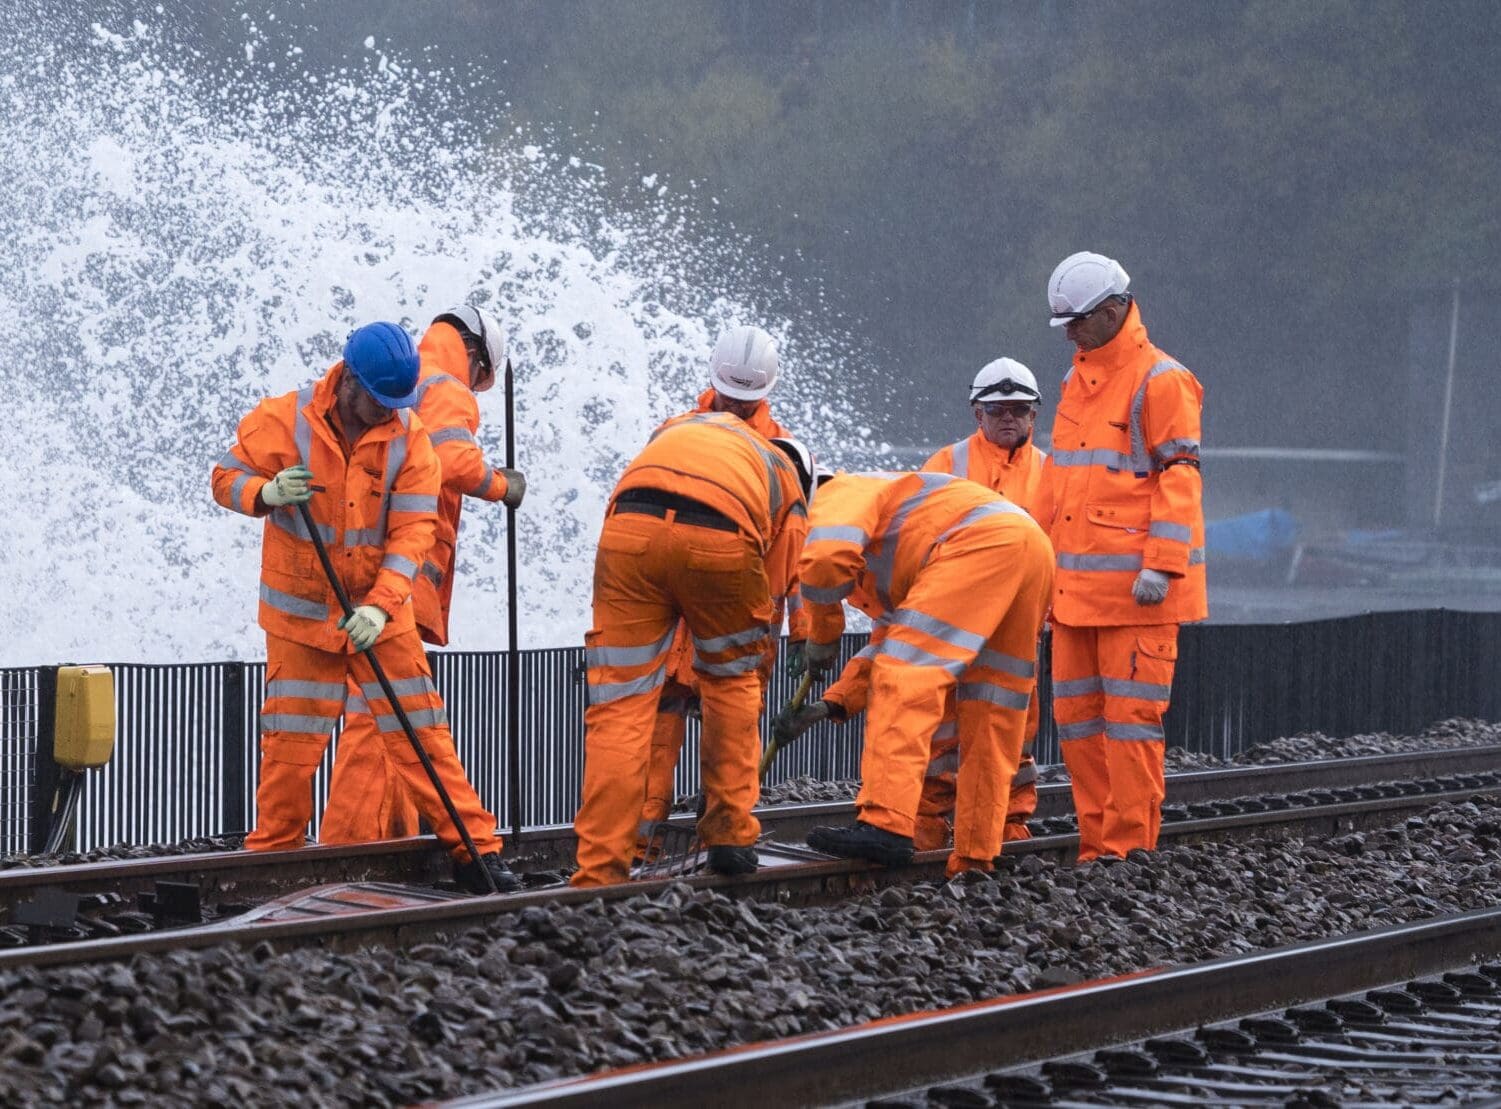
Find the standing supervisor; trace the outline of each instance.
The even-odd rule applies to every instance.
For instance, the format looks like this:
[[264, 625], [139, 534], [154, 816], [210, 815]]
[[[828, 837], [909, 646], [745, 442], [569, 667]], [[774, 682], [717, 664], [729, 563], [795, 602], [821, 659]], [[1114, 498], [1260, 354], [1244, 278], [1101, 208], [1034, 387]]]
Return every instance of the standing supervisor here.
[[797, 469], [783, 452], [730, 413], [689, 414], [668, 422], [629, 465], [611, 497], [594, 567], [593, 626], [586, 638], [589, 697], [582, 804], [575, 821], [579, 863], [573, 885], [594, 886], [626, 881], [644, 801], [653, 724], [679, 619], [691, 634], [703, 716], [702, 767], [706, 807], [697, 827], [712, 869], [729, 875], [754, 872], [759, 824], [751, 811], [758, 797], [760, 666], [772, 635], [773, 596], [786, 593], [807, 528], [806, 495]]
[[[501, 839], [457, 760], [443, 703], [433, 684], [409, 602], [412, 584], [434, 541], [441, 481], [439, 464], [422, 423], [407, 410], [417, 401], [418, 355], [409, 337], [398, 325], [381, 321], [352, 332], [342, 357], [321, 380], [294, 393], [264, 400], [241, 421], [236, 442], [213, 469], [214, 499], [248, 516], [265, 517], [259, 620], [267, 635], [267, 686], [261, 717], [262, 756], [255, 828], [245, 842], [251, 851], [301, 847], [312, 810], [311, 781], [347, 701], [350, 680], [359, 689], [418, 808], [455, 859], [455, 878], [478, 893], [488, 888], [378, 684], [364, 652], [374, 650], [497, 888], [506, 893], [522, 884], [500, 858]], [[306, 503], [342, 584], [357, 607], [344, 618], [297, 506]]]
[[[525, 493], [525, 478], [519, 471], [489, 465], [478, 442], [479, 412], [476, 394], [490, 390], [499, 371], [509, 368], [504, 333], [491, 313], [473, 305], [460, 305], [439, 313], [419, 343], [420, 369], [414, 406], [435, 450], [442, 473], [436, 536], [432, 549], [424, 556], [411, 593], [417, 628], [424, 643], [446, 646], [454, 576], [456, 541], [465, 496], [518, 508]], [[402, 775], [388, 758], [385, 743], [357, 689], [352, 689], [346, 705], [345, 726], [337, 749], [329, 796], [318, 832], [323, 843], [348, 843], [413, 835], [419, 832], [416, 809], [404, 788]]]
[[1053, 579], [1053, 556], [1045, 535], [1026, 512], [976, 483], [941, 473], [882, 473], [838, 475], [822, 487], [812, 509], [808, 539], [797, 570], [811, 625], [804, 660], [816, 675], [831, 666], [844, 626], [842, 602], [850, 596], [884, 625], [884, 635], [870, 660], [869, 699], [857, 822], [853, 827], [814, 829], [809, 845], [832, 854], [897, 865], [910, 859], [931, 745], [950, 696], [957, 702], [959, 756], [953, 846], [947, 871], [990, 870], [1001, 846], [1011, 780], [1019, 768], [1029, 701], [1034, 687], [1037, 639]]
[[1057, 551], [1058, 569], [1051, 610], [1054, 713], [1080, 824], [1080, 862], [1156, 847], [1164, 789], [1164, 716], [1169, 702], [1180, 624], [1207, 617], [1201, 475], [1199, 466], [1202, 387], [1193, 374], [1150, 342], [1123, 267], [1100, 254], [1081, 251], [1060, 262], [1047, 284], [1052, 327], [1062, 327], [1077, 351], [1063, 382], [1044, 479], [1042, 518]]

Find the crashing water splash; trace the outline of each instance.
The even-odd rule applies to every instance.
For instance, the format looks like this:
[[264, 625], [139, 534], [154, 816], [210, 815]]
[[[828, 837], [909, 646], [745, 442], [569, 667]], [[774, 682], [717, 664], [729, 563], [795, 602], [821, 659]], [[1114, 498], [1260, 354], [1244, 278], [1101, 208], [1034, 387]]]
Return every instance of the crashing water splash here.
[[[517, 371], [518, 463], [531, 480], [519, 527], [522, 646], [576, 644], [587, 626], [592, 555], [606, 497], [623, 465], [660, 420], [685, 408], [702, 385], [715, 332], [733, 320], [762, 323], [782, 340], [784, 367], [775, 412], [836, 463], [880, 454], [840, 389], [827, 390], [856, 373], [846, 341], [804, 317], [765, 319], [753, 302], [778, 281], [742, 240], [697, 226], [688, 208], [654, 196], [646, 209], [611, 210], [595, 168], [552, 143], [477, 144], [462, 123], [468, 79], [405, 65], [374, 50], [331, 74], [298, 70], [299, 49], [247, 23], [243, 64], [232, 68], [167, 39], [172, 12], [155, 9], [161, 25], [85, 23], [74, 5], [41, 0], [0, 16], [0, 149], [11, 195], [0, 209], [0, 306], [16, 330], [0, 372], [9, 413], [0, 466], [5, 475], [0, 665], [76, 661], [186, 661], [261, 656], [255, 613], [261, 526], [212, 503], [208, 472], [257, 398], [294, 389], [327, 369], [352, 325], [393, 318], [417, 335], [439, 309], [462, 298], [488, 305], [508, 324]], [[451, 646], [459, 650], [505, 647], [504, 510], [469, 501], [463, 521]], [[481, 442], [493, 463], [503, 461], [503, 402], [498, 389], [481, 397]]]

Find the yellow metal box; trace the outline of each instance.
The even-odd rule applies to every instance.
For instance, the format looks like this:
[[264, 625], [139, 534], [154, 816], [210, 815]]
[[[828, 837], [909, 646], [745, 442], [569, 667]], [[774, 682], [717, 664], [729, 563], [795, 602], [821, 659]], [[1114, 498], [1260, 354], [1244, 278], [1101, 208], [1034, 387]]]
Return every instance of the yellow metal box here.
[[105, 666], [64, 666], [58, 670], [55, 727], [54, 758], [59, 766], [73, 771], [100, 767], [108, 762], [113, 752], [115, 730], [113, 673]]

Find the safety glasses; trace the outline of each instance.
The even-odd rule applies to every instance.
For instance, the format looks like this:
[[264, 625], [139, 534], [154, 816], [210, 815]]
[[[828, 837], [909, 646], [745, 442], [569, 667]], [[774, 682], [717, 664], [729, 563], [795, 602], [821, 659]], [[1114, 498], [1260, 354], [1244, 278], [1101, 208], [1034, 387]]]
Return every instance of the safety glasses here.
[[1033, 402], [1017, 401], [1008, 402], [1002, 401], [993, 402], [980, 402], [980, 407], [985, 415], [996, 417], [1003, 415], [1009, 415], [1017, 419], [1023, 419], [1033, 411]]

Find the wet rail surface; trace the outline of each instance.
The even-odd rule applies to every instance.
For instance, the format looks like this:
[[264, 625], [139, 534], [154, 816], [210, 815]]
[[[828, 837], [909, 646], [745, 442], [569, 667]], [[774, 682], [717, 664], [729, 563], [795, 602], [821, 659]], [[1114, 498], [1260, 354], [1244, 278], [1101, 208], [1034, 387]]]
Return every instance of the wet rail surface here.
[[[33, 887], [33, 900], [16, 904], [0, 933], [11, 946], [0, 950], [0, 969], [68, 965], [228, 943], [285, 947], [311, 944], [342, 950], [374, 945], [402, 945], [449, 936], [497, 912], [598, 900], [619, 900], [660, 891], [678, 880], [737, 898], [800, 905], [828, 904], [878, 887], [942, 878], [947, 851], [919, 853], [908, 866], [886, 868], [818, 855], [801, 845], [763, 844], [763, 867], [756, 875], [730, 879], [709, 874], [677, 875], [587, 891], [560, 886], [556, 871], [531, 876], [549, 885], [503, 896], [466, 897], [434, 887], [395, 884], [365, 875], [309, 887], [257, 905], [218, 904], [238, 911], [205, 914], [205, 923], [173, 914], [170, 903], [159, 919], [136, 909], [137, 923], [91, 931], [81, 920], [69, 925], [72, 892]], [[1329, 836], [1379, 825], [1442, 802], [1501, 793], [1501, 772], [1328, 789], [1213, 803], [1223, 814], [1163, 823], [1162, 843], [1200, 842], [1247, 836]], [[1071, 862], [1077, 847], [1076, 835], [1042, 836], [1008, 845], [1001, 863], [1019, 866]], [[341, 854], [347, 859], [377, 859], [381, 844], [343, 849], [307, 849], [287, 854], [305, 867], [320, 850]], [[154, 886], [151, 897], [207, 900], [202, 883], [186, 882]], [[63, 899], [56, 925], [16, 922], [18, 914], [45, 921], [50, 899]], [[236, 873], [227, 860], [215, 858], [204, 884]], [[234, 852], [233, 859], [265, 868], [265, 859]], [[205, 858], [180, 855], [169, 861], [179, 867]], [[419, 857], [423, 848], [408, 841], [402, 849]], [[443, 865], [441, 854], [427, 847], [428, 857]]]
[[1494, 1104], [1501, 1091], [1501, 962], [1501, 909], [1487, 909], [1182, 967], [1161, 969], [715, 1053], [449, 1102], [464, 1109], [545, 1104], [574, 1107], [714, 1103], [724, 1107], [778, 1105], [954, 1106], [1231, 1105], [1321, 1106], [1338, 1105]]

